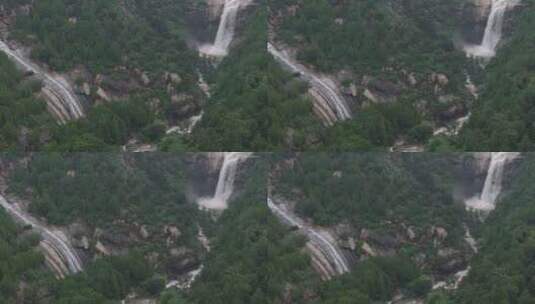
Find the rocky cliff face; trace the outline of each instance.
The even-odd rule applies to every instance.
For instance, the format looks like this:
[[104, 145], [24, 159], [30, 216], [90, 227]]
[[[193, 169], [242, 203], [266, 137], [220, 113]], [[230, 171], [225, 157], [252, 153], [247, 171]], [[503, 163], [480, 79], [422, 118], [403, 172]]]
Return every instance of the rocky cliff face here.
[[[492, 4], [492, 0], [467, 0], [461, 10], [461, 18], [462, 22], [459, 29], [462, 36], [463, 42], [470, 44], [480, 44], [487, 24], [488, 17], [491, 11]], [[506, 17], [504, 25], [504, 38], [508, 37], [513, 30], [515, 16], [519, 11], [523, 5], [519, 5], [514, 9], [506, 13]]]
[[461, 30], [462, 37], [467, 43], [474, 44], [478, 44], [481, 42], [487, 21], [487, 18], [491, 10], [492, 0], [472, 0], [468, 1], [462, 11], [462, 22], [460, 32]]

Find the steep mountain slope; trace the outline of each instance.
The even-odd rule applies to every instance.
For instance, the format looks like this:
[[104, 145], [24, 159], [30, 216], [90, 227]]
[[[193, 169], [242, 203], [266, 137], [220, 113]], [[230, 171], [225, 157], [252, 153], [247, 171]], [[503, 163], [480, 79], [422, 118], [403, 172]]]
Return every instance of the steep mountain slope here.
[[522, 10], [514, 20], [515, 28], [509, 41], [499, 50], [496, 56], [485, 69], [484, 88], [479, 101], [475, 104], [473, 114], [459, 138], [460, 148], [465, 150], [526, 151], [533, 150], [535, 141], [535, 127], [533, 123], [535, 112], [534, 106], [535, 102], [535, 86], [534, 82], [535, 72], [533, 53], [535, 45], [535, 37], [532, 30], [534, 25], [535, 7], [535, 2], [528, 0], [522, 2]]
[[[211, 77], [222, 58], [206, 58], [197, 50], [213, 38], [221, 22], [224, 32], [228, 31], [223, 2], [205, 1], [143, 1], [131, 0], [114, 2], [104, 1], [84, 1], [80, 2], [49, 0], [30, 3], [20, 0], [1, 7], [0, 15], [1, 21], [0, 33], [7, 51], [19, 53], [30, 64], [39, 67], [54, 77], [62, 78], [74, 92], [84, 113], [84, 118], [51, 131], [52, 136], [40, 146], [30, 148], [70, 151], [84, 151], [107, 150], [127, 144], [127, 149], [154, 149], [154, 147], [138, 146], [144, 143], [157, 143], [166, 133], [177, 133], [183, 142], [197, 121], [202, 117], [202, 110], [209, 96], [209, 85], [214, 85], [213, 81], [224, 81]], [[240, 38], [242, 27], [254, 13], [257, 5], [253, 0], [243, 4], [230, 22], [234, 25], [232, 39], [227, 47], [232, 48]], [[220, 86], [237, 86], [234, 82]]]
[[464, 71], [467, 65], [464, 54], [454, 46], [454, 38], [459, 34], [455, 24], [460, 23], [464, 1], [319, 1], [270, 1], [270, 39], [275, 47], [294, 54], [295, 60], [309, 67], [311, 72], [330, 80], [338, 89], [354, 114], [352, 121], [342, 123], [339, 128], [352, 130], [344, 132], [333, 132], [334, 142], [352, 142], [351, 134], [364, 138], [374, 145], [385, 147], [394, 145], [395, 141], [404, 139], [397, 144], [426, 142], [434, 130], [449, 124], [456, 119], [465, 115], [472, 98], [466, 90]]
[[535, 299], [534, 283], [535, 247], [535, 211], [533, 183], [535, 179], [534, 171], [535, 159], [533, 153], [526, 153], [516, 178], [509, 182], [510, 191], [500, 199], [496, 210], [487, 218], [482, 233], [481, 252], [474, 260], [471, 271], [454, 299], [454, 303], [532, 303]]
[[38, 149], [49, 138], [48, 129], [52, 127], [54, 123], [52, 116], [46, 110], [46, 106], [44, 102], [34, 97], [33, 93], [38, 91], [39, 84], [28, 81], [23, 81], [23, 76], [8, 59], [4, 54], [0, 54], [0, 144], [0, 149], [5, 150], [25, 149], [32, 150]]
[[[530, 76], [531, 20], [533, 1], [488, 1], [468, 0], [446, 1], [329, 1], [325, 0], [303, 1], [273, 1], [269, 3], [270, 40], [273, 55], [282, 54], [284, 58], [278, 60], [282, 68], [288, 70], [309, 86], [308, 99], [314, 106], [315, 113], [325, 124], [334, 126], [327, 128], [330, 148], [368, 150], [372, 146], [404, 151], [439, 150], [529, 150], [531, 141]], [[334, 91], [349, 107], [352, 119], [338, 119], [331, 114], [337, 111], [328, 91]], [[290, 64], [301, 65], [301, 69], [291, 68]], [[465, 125], [467, 130], [456, 136]], [[325, 83], [319, 86], [317, 79]]]
[[[0, 192], [2, 200], [0, 216], [0, 225], [10, 237], [4, 247], [15, 255], [20, 249], [25, 255], [17, 258], [39, 268], [29, 275], [26, 268], [9, 269], [1, 263], [0, 281], [11, 279], [16, 281], [3, 283], [7, 303], [18, 303], [23, 299], [36, 299], [33, 303], [116, 303], [111, 301], [155, 300], [160, 297], [174, 299], [186, 297], [193, 302], [205, 302], [213, 294], [200, 286], [223, 283], [218, 276], [222, 267], [229, 267], [236, 252], [230, 240], [246, 240], [227, 233], [243, 220], [241, 232], [262, 231], [262, 224], [255, 228], [252, 224], [261, 215], [253, 211], [265, 206], [254, 202], [260, 198], [265, 199], [266, 163], [261, 155], [249, 160], [243, 159], [234, 170], [230, 170], [231, 178], [219, 172], [223, 170], [220, 154], [110, 153], [37, 153], [33, 154], [0, 154]], [[200, 209], [202, 198], [213, 195], [218, 178], [236, 185], [224, 185], [232, 191], [228, 196], [230, 211]], [[63, 248], [48, 247], [47, 236], [42, 233], [46, 229], [48, 234], [63, 240], [70, 251], [75, 252], [83, 265], [76, 273], [57, 271], [67, 256]], [[12, 215], [14, 209], [25, 218], [32, 217], [32, 221], [21, 220], [21, 215], [13, 218], [19, 222], [16, 226], [5, 217], [4, 208]], [[241, 256], [248, 259], [255, 259], [264, 248], [265, 242], [261, 241], [257, 248]], [[44, 269], [43, 256], [58, 280]], [[224, 292], [223, 302], [229, 301], [230, 284]], [[31, 230], [43, 236], [42, 241], [30, 235]], [[194, 289], [189, 289], [196, 278], [202, 283]], [[34, 252], [33, 247], [39, 244], [40, 253]], [[11, 243], [20, 238], [19, 248]], [[255, 282], [250, 288], [259, 288], [260, 282]], [[239, 219], [230, 215], [240, 213]], [[241, 213], [251, 207], [250, 213]], [[222, 265], [217, 259], [225, 259]], [[251, 295], [241, 294], [244, 299]], [[263, 269], [257, 274], [265, 275]], [[29, 241], [22, 241], [29, 235]]]
[[[522, 219], [529, 222], [530, 205], [523, 195], [529, 196], [530, 191], [525, 191], [531, 177], [530, 170], [533, 155], [511, 156], [510, 161], [505, 163], [500, 176], [494, 176], [486, 154], [414, 154], [342, 153], [302, 153], [275, 156], [270, 177], [271, 181], [270, 194], [273, 200], [286, 215], [295, 217], [300, 224], [291, 224], [288, 233], [305, 235], [309, 240], [303, 250], [309, 254], [314, 268], [326, 281], [313, 287], [304, 303], [406, 303], [414, 300], [429, 303], [494, 303], [495, 299], [507, 299], [503, 303], [520, 303], [520, 296], [531, 299], [527, 289], [529, 273], [524, 262], [529, 264], [529, 258], [524, 256], [513, 259], [507, 250], [513, 250], [511, 254], [526, 252], [529, 236], [522, 234], [529, 225], [512, 217], [523, 215]], [[490, 211], [472, 211], [465, 209], [471, 197], [479, 197], [484, 184], [502, 183], [497, 180], [504, 182], [494, 189], [503, 189], [504, 195], [497, 191], [497, 210], [482, 221]], [[306, 231], [313, 229], [323, 235], [346, 259], [350, 269], [349, 273], [331, 273], [328, 269], [334, 262]], [[493, 278], [506, 273], [509, 278]], [[520, 244], [514, 242], [517, 231]], [[520, 231], [508, 225], [523, 227]], [[284, 219], [280, 224], [289, 225]]]

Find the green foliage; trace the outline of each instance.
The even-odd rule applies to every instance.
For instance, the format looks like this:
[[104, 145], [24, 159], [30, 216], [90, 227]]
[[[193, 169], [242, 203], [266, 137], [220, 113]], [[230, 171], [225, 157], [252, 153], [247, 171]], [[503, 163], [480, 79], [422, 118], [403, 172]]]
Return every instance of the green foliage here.
[[128, 140], [136, 135], [149, 141], [155, 141], [159, 139], [164, 132], [162, 125], [154, 121], [156, 118], [155, 114], [141, 97], [137, 97], [128, 100], [109, 103], [91, 108], [86, 117], [76, 121], [70, 122], [54, 129], [51, 140], [44, 148], [49, 151], [85, 152], [108, 151], [114, 149], [114, 147], [125, 144]]
[[[208, 105], [202, 120], [193, 132], [193, 144], [198, 150], [223, 151], [251, 151], [266, 151], [281, 150], [288, 147], [300, 149], [306, 146], [305, 137], [308, 131], [317, 129], [321, 127], [312, 115], [310, 103], [296, 94], [294, 90], [303, 90], [294, 82], [287, 85], [294, 88], [287, 93], [281, 89], [289, 79], [288, 75], [282, 72], [276, 63], [266, 51], [266, 9], [259, 9], [251, 18], [244, 31], [240, 43], [219, 66], [216, 75], [214, 93]], [[291, 140], [287, 137], [289, 133], [293, 134]]]
[[[30, 196], [32, 202], [30, 211], [46, 218], [52, 224], [67, 224], [76, 219], [82, 219], [94, 225], [105, 225], [120, 216], [126, 216], [132, 221], [137, 221], [149, 224], [162, 224], [176, 222], [189, 232], [197, 233], [194, 225], [197, 211], [194, 205], [187, 203], [185, 196], [185, 186], [183, 182], [184, 167], [182, 155], [157, 153], [143, 154], [124, 154], [86, 153], [66, 154], [42, 153], [33, 155], [27, 167], [19, 166], [10, 179], [10, 190], [20, 195], [29, 195], [25, 191], [28, 187], [32, 189]], [[156, 204], [160, 208], [153, 208]]]
[[154, 295], [159, 295], [161, 291], [165, 288], [165, 278], [161, 276], [153, 276], [148, 279], [144, 282], [143, 283], [143, 288], [151, 295], [156, 296]]
[[107, 257], [101, 258], [92, 263], [81, 273], [70, 276], [63, 280], [52, 282], [51, 290], [52, 290], [53, 303], [72, 304], [76, 303], [99, 304], [115, 303], [110, 300], [122, 300], [133, 289], [141, 284], [145, 280], [151, 277], [152, 271], [142, 256], [134, 252], [124, 256]]
[[163, 292], [160, 298], [160, 304], [185, 304], [189, 303], [176, 291], [172, 290], [168, 290]]
[[376, 301], [386, 301], [392, 299], [395, 291], [400, 288], [407, 288], [412, 292], [424, 292], [428, 290], [430, 282], [426, 279], [420, 279], [418, 269], [410, 260], [400, 257], [378, 257], [360, 263], [348, 274], [324, 283], [319, 292], [320, 299], [319, 303], [370, 303]]
[[[351, 0], [336, 5], [325, 0], [295, 1], [291, 2], [300, 5], [296, 15], [286, 19], [280, 30], [280, 36], [289, 43], [295, 45], [304, 43], [306, 47], [300, 48], [298, 59], [309, 63], [323, 71], [333, 71], [348, 67], [358, 73], [367, 72], [376, 72], [383, 68], [385, 64], [393, 64], [419, 71], [448, 69], [456, 69], [463, 61], [462, 54], [455, 50], [448, 36], [450, 27], [444, 26], [455, 21], [444, 16], [454, 11], [460, 1], [407, 1], [392, 4], [385, 1], [369, 1]], [[274, 7], [292, 4], [287, 1], [274, 0]], [[343, 22], [334, 22], [337, 17]]]
[[0, 150], [37, 150], [42, 148], [42, 144], [43, 136], [47, 136], [50, 128], [54, 126], [54, 122], [51, 116], [46, 112], [46, 103], [34, 97], [34, 93], [38, 92], [40, 88], [39, 84], [24, 79], [22, 75], [9, 60], [4, 53], [0, 53]]
[[[16, 301], [20, 286], [19, 285], [22, 281], [29, 282], [37, 281], [42, 275], [41, 270], [44, 265], [44, 258], [35, 248], [39, 241], [38, 237], [25, 231], [16, 225], [4, 211], [3, 208], [0, 208], [0, 300], [2, 303], [13, 304], [18, 302]], [[28, 289], [29, 299], [34, 289], [30, 288]]]
[[[215, 253], [208, 256], [202, 274], [192, 288], [192, 299], [196, 303], [237, 303], [276, 303], [283, 294], [287, 284], [302, 283], [317, 279], [309, 267], [309, 259], [299, 250], [304, 244], [301, 238], [289, 233], [287, 229], [271, 214], [265, 202], [266, 164], [264, 163], [251, 175], [245, 189], [249, 189], [239, 199], [231, 202], [228, 209], [224, 212], [218, 222], [217, 232], [212, 251]], [[303, 289], [297, 288], [291, 292], [297, 299], [302, 295]]]
[[483, 231], [483, 239], [481, 253], [474, 259], [469, 275], [464, 281], [455, 299], [455, 303], [508, 303], [533, 303], [535, 299], [534, 279], [535, 275], [535, 206], [534, 202], [535, 192], [533, 185], [535, 178], [535, 154], [524, 154], [521, 168], [511, 184], [510, 189], [498, 202], [497, 207], [486, 221]]
[[523, 8], [521, 13], [515, 20], [515, 30], [512, 37], [498, 52], [497, 56], [486, 67], [485, 85], [479, 101], [475, 104], [473, 114], [460, 135], [460, 149], [474, 151], [534, 151], [535, 144], [535, 35], [532, 29], [535, 27], [535, 2], [531, 0], [522, 1]]
[[427, 225], [444, 225], [453, 231], [462, 232], [458, 226], [463, 215], [463, 207], [452, 200], [449, 186], [456, 175], [455, 166], [455, 155], [445, 154], [440, 156], [424, 155], [398, 157], [383, 153], [305, 153], [300, 155], [293, 170], [286, 170], [276, 185], [285, 193], [289, 194], [296, 189], [302, 194], [295, 198], [299, 201], [296, 211], [302, 215], [311, 218], [319, 225], [331, 225], [342, 222], [348, 222], [360, 227], [378, 227], [381, 222], [387, 219], [423, 227]]
[[30, 16], [19, 16], [13, 33], [14, 37], [34, 44], [33, 57], [52, 66], [56, 70], [62, 71], [71, 69], [78, 64], [82, 64], [95, 72], [104, 72], [122, 64], [132, 67], [140, 67], [147, 71], [160, 71], [164, 69], [191, 73], [196, 57], [186, 45], [182, 25], [178, 20], [182, 20], [188, 1], [153, 1], [149, 3], [142, 1], [117, 2], [104, 0], [88, 1], [45, 0], [34, 3]]

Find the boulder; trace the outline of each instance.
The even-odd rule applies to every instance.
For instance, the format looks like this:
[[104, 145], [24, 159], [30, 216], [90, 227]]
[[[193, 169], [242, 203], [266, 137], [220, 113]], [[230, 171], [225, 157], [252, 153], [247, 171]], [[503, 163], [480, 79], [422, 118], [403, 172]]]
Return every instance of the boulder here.
[[82, 90], [81, 90], [84, 95], [89, 96], [91, 93], [91, 88], [89, 84], [90, 83], [84, 82], [82, 86]]
[[142, 238], [145, 239], [149, 238], [150, 235], [145, 225], [142, 225], [140, 228], [139, 233]]
[[448, 85], [449, 81], [448, 77], [446, 75], [442, 74], [438, 74], [437, 77], [437, 81], [440, 86], [444, 87]]
[[357, 245], [355, 240], [353, 237], [349, 237], [344, 241], [340, 241], [340, 245], [343, 249], [344, 248], [354, 251], [356, 249], [356, 245]]
[[407, 230], [407, 235], [409, 239], [410, 240], [412, 241], [416, 239], [416, 234], [412, 228], [413, 227], [408, 227]]
[[182, 81], [182, 79], [178, 74], [174, 73], [170, 73], [170, 79], [172, 83], [176, 84], [180, 84]]
[[100, 87], [99, 86], [96, 93], [99, 98], [103, 100], [108, 102], [112, 100], [111, 99], [107, 93]]
[[90, 245], [89, 238], [88, 240], [87, 236], [83, 236], [80, 238], [72, 238], [71, 241], [73, 247], [82, 249], [87, 250], [89, 249]]
[[185, 250], [180, 248], [175, 248], [175, 250], [170, 250], [171, 256], [167, 259], [166, 268], [170, 273], [175, 274], [183, 274], [188, 272], [198, 267], [199, 266], [199, 262], [195, 256], [189, 250]]
[[193, 96], [182, 93], [171, 96], [171, 103], [169, 109], [167, 113], [171, 116], [170, 119], [173, 120], [179, 120], [190, 117], [196, 114], [200, 110], [200, 106], [197, 103]]
[[100, 241], [97, 241], [95, 245], [95, 249], [97, 252], [98, 253], [104, 255], [110, 255], [110, 253], [109, 249], [104, 246]]
[[364, 242], [363, 243], [361, 247], [361, 248], [365, 253], [365, 254], [370, 256], [374, 256], [378, 255], [376, 253], [371, 247], [368, 243]]
[[372, 93], [369, 89], [365, 89], [364, 93], [363, 94], [367, 99], [373, 103], [379, 103], [379, 98]]
[[130, 243], [130, 239], [127, 233], [122, 233], [119, 231], [112, 231], [114, 232], [107, 231], [103, 231], [100, 237], [100, 239], [106, 243], [107, 243], [118, 246], [122, 246], [122, 247], [126, 246]]
[[383, 233], [371, 232], [368, 239], [371, 242], [383, 248], [387, 248], [389, 249], [396, 248], [399, 246], [400, 242], [397, 238], [390, 235], [386, 233]]
[[447, 230], [445, 228], [441, 227], [435, 227], [434, 232], [436, 236], [437, 236], [439, 240], [445, 240], [447, 238], [448, 234]]
[[411, 72], [408, 76], [408, 80], [410, 85], [414, 86], [418, 84], [418, 82], [414, 74], [412, 73]]
[[398, 85], [388, 80], [374, 79], [369, 83], [369, 87], [375, 92], [377, 92], [383, 95], [392, 96], [396, 96], [400, 94], [401, 92], [401, 87]]
[[83, 236], [81, 239], [82, 248], [86, 250], [88, 250], [90, 246], [90, 244], [89, 240], [87, 236]]
[[141, 80], [143, 84], [143, 85], [148, 86], [150, 83], [151, 82], [149, 77], [148, 76], [146, 72], [143, 72], [141, 75]]
[[350, 94], [351, 96], [356, 97], [358, 96], [358, 90], [356, 84], [352, 83], [351, 82], [350, 89]]
[[449, 81], [448, 77], [444, 74], [440, 73], [437, 73], [433, 72], [430, 76], [430, 78], [431, 82], [440, 86], [441, 87], [445, 87], [447, 84], [448, 86]]
[[105, 76], [101, 74], [97, 74], [94, 81], [96, 85], [101, 85], [105, 78]]
[[172, 236], [172, 237], [176, 239], [179, 238], [182, 234], [182, 232], [175, 226], [168, 226], [166, 230], [166, 232]]
[[337, 178], [341, 178], [343, 174], [342, 171], [334, 171], [332, 175], [332, 176]]
[[466, 261], [460, 256], [455, 256], [455, 257], [443, 259], [435, 267], [441, 274], [446, 275], [454, 273], [466, 267]]

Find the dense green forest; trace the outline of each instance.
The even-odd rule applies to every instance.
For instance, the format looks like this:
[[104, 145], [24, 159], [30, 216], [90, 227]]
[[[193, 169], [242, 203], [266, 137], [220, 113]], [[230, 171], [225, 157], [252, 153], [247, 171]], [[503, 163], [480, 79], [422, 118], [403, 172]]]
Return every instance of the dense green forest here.
[[6, 213], [3, 209], [0, 212], [0, 302], [8, 304], [15, 303], [15, 298], [21, 281], [32, 282], [38, 280], [43, 276], [47, 276], [51, 277], [53, 276], [42, 271], [44, 268], [44, 257], [37, 251], [36, 247], [39, 242], [39, 237], [26, 231], [21, 227], [17, 226]]
[[184, 28], [180, 22], [190, 1], [131, 1], [79, 1], [47, 0], [34, 3], [30, 16], [19, 16], [11, 37], [33, 44], [33, 57], [48, 64], [56, 70], [61, 71], [67, 70], [81, 64], [96, 72], [107, 72], [121, 64], [153, 72], [168, 70], [191, 74], [196, 56], [186, 45], [183, 34]]
[[[367, 103], [365, 98], [353, 96], [350, 104], [355, 116], [352, 120], [338, 124], [322, 133], [323, 143], [316, 148], [335, 151], [359, 151], [390, 147], [401, 138], [408, 144], [425, 144], [433, 134], [433, 125], [442, 120], [447, 109], [466, 107], [467, 100], [471, 100], [464, 91], [464, 71], [470, 67], [464, 55], [453, 43], [459, 21], [458, 11], [463, 5], [463, 1], [420, 1], [416, 0], [400, 1], [329, 1], [323, 0], [303, 1], [299, 0], [287, 1], [273, 0], [270, 4], [272, 30], [275, 34], [273, 40], [277, 44], [287, 45], [296, 49], [297, 53], [296, 59], [318, 72], [328, 73], [340, 81], [343, 90], [354, 90], [359, 94], [368, 89], [367, 81], [372, 86], [377, 85], [380, 94], [394, 94], [395, 102], [388, 101]], [[448, 76], [447, 85], [439, 91], [428, 80], [434, 72]], [[449, 95], [449, 102], [439, 95]]]
[[468, 123], [461, 133], [459, 139], [459, 149], [474, 151], [529, 151], [535, 149], [535, 54], [535, 35], [532, 30], [535, 25], [535, 2], [531, 0], [522, 1], [524, 7], [515, 20], [515, 29], [512, 36], [503, 47], [499, 49], [497, 55], [487, 66], [485, 70], [484, 89], [479, 101], [475, 105], [473, 113]]
[[[54, 71], [75, 73], [73, 81], [78, 85], [91, 84], [88, 112], [85, 118], [51, 130], [41, 146], [29, 146], [30, 150], [73, 151], [98, 151], [114, 149], [133, 138], [143, 142], [157, 142], [163, 134], [168, 124], [175, 124], [182, 105], [171, 101], [171, 95], [177, 92], [187, 97], [187, 102], [201, 103], [203, 98], [197, 86], [197, 70], [206, 66], [193, 49], [187, 45], [188, 33], [185, 22], [188, 10], [199, 5], [192, 1], [124, 1], [120, 2], [100, 1], [77, 1], [47, 0], [34, 3], [28, 14], [19, 14], [14, 25], [10, 27], [9, 37], [32, 47], [32, 56], [38, 63], [49, 65]], [[105, 84], [121, 96], [118, 101], [94, 104], [99, 83], [99, 79], [105, 79]], [[132, 79], [137, 73], [150, 81], [148, 86], [135, 85]], [[177, 79], [172, 85], [160, 80], [170, 73]], [[21, 129], [9, 125], [5, 128], [12, 142], [13, 133]], [[13, 121], [30, 120], [21, 114], [14, 112]], [[9, 3], [12, 8], [27, 2], [20, 0]], [[9, 81], [8, 87], [14, 83]]]
[[120, 146], [126, 144], [128, 140], [134, 137], [138, 138], [146, 142], [153, 142], [162, 137], [165, 131], [165, 125], [161, 120], [157, 120], [155, 112], [145, 101], [146, 96], [138, 96], [130, 99], [96, 106], [90, 109], [86, 117], [54, 128], [49, 142], [45, 144], [43, 150], [50, 151], [73, 152], [85, 152], [108, 151], [118, 150]]
[[526, 153], [522, 165], [517, 176], [511, 183], [510, 189], [504, 197], [500, 200], [496, 210], [487, 219], [483, 227], [481, 247], [481, 253], [474, 259], [470, 273], [454, 299], [453, 303], [490, 303], [503, 304], [507, 303], [522, 304], [533, 303], [535, 299], [534, 279], [535, 263], [535, 190], [533, 186], [535, 179], [535, 155], [531, 153]]
[[50, 135], [50, 128], [55, 125], [53, 119], [46, 109], [46, 103], [42, 100], [36, 98], [34, 94], [40, 90], [40, 83], [29, 80], [24, 80], [23, 76], [5, 54], [0, 53], [0, 149], [4, 151], [7, 150], [39, 150]]
[[[185, 195], [186, 187], [184, 180], [185, 168], [185, 155], [160, 153], [136, 154], [102, 153], [77, 153], [73, 154], [47, 153], [39, 153], [32, 155], [27, 165], [20, 164], [10, 176], [8, 191], [33, 201], [29, 211], [47, 219], [50, 223], [64, 225], [77, 220], [82, 220], [94, 226], [106, 226], [116, 218], [121, 217], [151, 225], [162, 225], [168, 223], [177, 222], [182, 230], [191, 238], [197, 234], [195, 224], [200, 216], [195, 206], [188, 202]], [[160, 206], [155, 210], [154, 205]]]
[[[450, 38], [451, 32], [456, 24], [456, 19], [451, 17], [451, 11], [459, 6], [460, 0], [448, 1], [425, 1], [415, 0], [396, 3], [389, 1], [362, 1], [358, 0], [340, 1], [313, 0], [309, 1], [293, 0], [272, 0], [269, 7], [274, 11], [294, 5], [300, 6], [296, 14], [290, 18], [286, 18], [278, 30], [279, 38], [290, 44], [303, 44], [307, 47], [299, 48], [299, 60], [310, 64], [323, 71], [335, 71], [342, 68], [350, 68], [358, 73], [378, 73], [387, 63], [417, 71], [450, 70], [459, 72], [464, 62], [463, 55], [453, 47]], [[343, 22], [334, 22], [337, 18]]]
[[[464, 240], [465, 225], [477, 227], [478, 223], [470, 213], [464, 212], [464, 203], [453, 195], [458, 189], [464, 166], [471, 160], [469, 155], [446, 153], [436, 154], [342, 153], [301, 153], [297, 154], [279, 154], [273, 157], [272, 177], [274, 196], [282, 201], [288, 200], [295, 204], [295, 212], [303, 219], [337, 232], [336, 237], [343, 239], [349, 236], [356, 239], [357, 246], [350, 253], [360, 258], [350, 273], [335, 278], [316, 287], [316, 301], [306, 303], [385, 303], [401, 293], [406, 298], [426, 298], [437, 278], [447, 273], [453, 274], [456, 270], [445, 270], [456, 258], [468, 259], [471, 253]], [[365, 257], [363, 244], [388, 253]], [[440, 240], [432, 238], [436, 227], [443, 227], [448, 234]], [[446, 297], [441, 292], [429, 294], [429, 301]], [[457, 258], [443, 255], [448, 251], [456, 252]]]
[[247, 180], [244, 193], [236, 200], [231, 202], [230, 206], [222, 215], [217, 224], [217, 231], [213, 245], [213, 253], [208, 256], [204, 270], [192, 289], [191, 299], [193, 303], [275, 303], [282, 300], [283, 295], [288, 286], [296, 286], [295, 290], [291, 287], [295, 300], [302, 296], [303, 288], [298, 285], [306, 281], [312, 282], [318, 278], [311, 272], [308, 259], [299, 249], [305, 242], [300, 236], [288, 234], [286, 228], [280, 224], [276, 218], [272, 216], [266, 205], [266, 182], [268, 163], [264, 161], [259, 166]]
[[[401, 221], [422, 227], [429, 225], [445, 225], [453, 231], [460, 227], [459, 222], [463, 216], [462, 202], [456, 202], [451, 195], [453, 181], [458, 177], [458, 160], [454, 154], [445, 154], [440, 157], [423, 154], [414, 156], [408, 155], [392, 155], [385, 153], [303, 153], [298, 159], [292, 170], [285, 170], [276, 184], [283, 192], [293, 196], [301, 202], [297, 205], [297, 212], [306, 217], [310, 217], [317, 223], [323, 225], [332, 225], [346, 220], [358, 226], [377, 225], [385, 218], [395, 221]], [[298, 194], [292, 195], [297, 188]]]
[[[208, 105], [204, 116], [198, 127], [194, 131], [192, 137], [193, 145], [196, 149], [205, 150], [230, 151], [241, 150], [267, 151], [280, 150], [288, 148], [303, 149], [307, 147], [305, 140], [306, 134], [310, 132], [316, 132], [321, 126], [312, 115], [311, 103], [299, 97], [288, 98], [278, 95], [287, 79], [266, 51], [267, 34], [266, 29], [266, 10], [262, 8], [258, 10], [244, 30], [240, 43], [219, 66], [215, 76], [215, 84], [214, 93]], [[293, 89], [300, 90], [298, 82], [292, 82]]]
[[[0, 289], [5, 303], [17, 303], [20, 281], [25, 283], [24, 296], [31, 303], [115, 303], [133, 291], [140, 297], [160, 298], [161, 303], [326, 303], [384, 303], [401, 293], [406, 298], [424, 299], [431, 304], [462, 303], [528, 304], [533, 301], [532, 281], [533, 247], [533, 185], [535, 159], [533, 154], [525, 154], [515, 165], [506, 170], [505, 190], [495, 210], [483, 222], [466, 212], [454, 194], [460, 182], [460, 174], [473, 159], [470, 155], [456, 154], [316, 153], [258, 155], [256, 161], [248, 167], [247, 178], [238, 180], [240, 191], [223, 213], [210, 219], [185, 199], [188, 158], [193, 155], [156, 153], [142, 154], [78, 154], [38, 153], [22, 158], [14, 154], [3, 156], [3, 168], [9, 168], [9, 191], [31, 199], [30, 211], [52, 223], [64, 226], [81, 220], [120, 234], [121, 219], [144, 224], [154, 236], [134, 245], [126, 252], [89, 261], [82, 273], [57, 281], [44, 266], [43, 258], [36, 248], [39, 238], [29, 232], [28, 228], [17, 225], [0, 209], [0, 256], [6, 257], [0, 264]], [[408, 226], [417, 237], [399, 242], [395, 251], [386, 255], [368, 256], [358, 247], [349, 253], [357, 257], [351, 264], [351, 272], [323, 282], [311, 266], [311, 260], [304, 250], [306, 242], [302, 234], [280, 222], [265, 205], [268, 169], [274, 186], [272, 193], [296, 201], [296, 213], [320, 225], [333, 228], [348, 224], [358, 236], [365, 227], [372, 239], [356, 241], [359, 247], [364, 241], [381, 251], [374, 239], [395, 242], [387, 236], [404, 234]], [[203, 270], [189, 291], [164, 290], [168, 268], [179, 262], [172, 259], [155, 264], [148, 259], [149, 252], [159, 252], [166, 241], [156, 237], [161, 226], [170, 223], [176, 225], [186, 236], [181, 240], [194, 248], [199, 245], [193, 240], [199, 223], [208, 229], [211, 251], [204, 253], [196, 251], [202, 258]], [[430, 291], [432, 282], [444, 263], [444, 252], [469, 250], [464, 240], [464, 223], [472, 228], [480, 245], [480, 251], [476, 256], [466, 255], [471, 267], [470, 273], [457, 291]], [[439, 240], [428, 234], [430, 227], [442, 227], [448, 232], [444, 239]], [[297, 157], [290, 163], [288, 157]]]
[[133, 252], [123, 256], [102, 258], [89, 265], [83, 273], [69, 277], [64, 280], [57, 280], [50, 272], [45, 269], [43, 255], [37, 249], [40, 237], [13, 222], [4, 211], [0, 209], [0, 257], [2, 257], [0, 264], [0, 301], [5, 304], [26, 303], [59, 303], [63, 304], [74, 303], [99, 304], [115, 303], [124, 298], [131, 289], [137, 288], [138, 292], [152, 295], [159, 293], [163, 287], [163, 283], [139, 254]]

